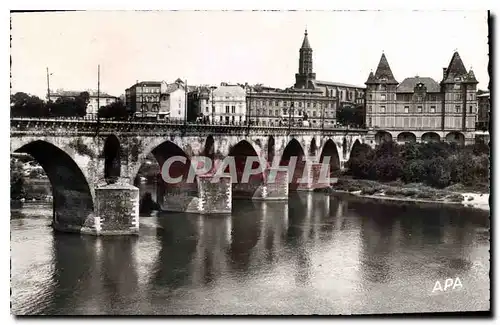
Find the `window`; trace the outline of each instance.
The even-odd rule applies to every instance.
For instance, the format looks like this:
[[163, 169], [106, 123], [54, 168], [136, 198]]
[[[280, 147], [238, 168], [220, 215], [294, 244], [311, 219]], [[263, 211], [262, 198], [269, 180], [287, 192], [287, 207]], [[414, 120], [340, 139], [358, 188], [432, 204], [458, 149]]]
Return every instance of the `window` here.
[[275, 116], [279, 116], [279, 110], [275, 110]]
[[371, 101], [372, 98], [372, 94], [369, 94], [369, 98]]
[[316, 117], [316, 111], [313, 111], [313, 115], [312, 113], [313, 117]]
[[231, 108], [231, 112], [234, 113], [236, 112], [236, 110], [235, 106], [232, 106]]
[[472, 114], [473, 112], [473, 106], [470, 106], [470, 110], [469, 113]]
[[409, 106], [404, 106], [404, 113], [409, 113]]
[[435, 113], [436, 111], [436, 107], [435, 106], [431, 106], [430, 109], [430, 113]]
[[181, 115], [181, 111], [179, 109], [178, 113], [179, 117]]
[[209, 111], [209, 107], [207, 105], [206, 110], [207, 114]]
[[383, 113], [385, 113], [385, 109], [386, 107], [385, 106], [381, 106], [380, 108], [380, 112]]
[[316, 102], [313, 102], [313, 108], [316, 108]]
[[302, 102], [299, 102], [299, 103], [298, 107], [302, 107]]
[[417, 113], [422, 113], [422, 106], [418, 106], [417, 109]]
[[461, 109], [460, 105], [456, 105], [455, 110], [456, 108], [456, 113], [460, 113], [460, 107]]
[[229, 106], [224, 107], [226, 108], [226, 113], [229, 113]]
[[283, 108], [283, 114], [286, 115], [287, 113], [287, 108]]
[[212, 112], [215, 113], [215, 106], [212, 106]]
[[381, 94], [381, 100], [386, 100], [386, 95], [385, 94]]
[[310, 108], [310, 102], [307, 103], [307, 108]]
[[462, 95], [463, 94], [459, 93], [457, 94], [456, 95], [456, 100], [461, 100], [462, 99]]

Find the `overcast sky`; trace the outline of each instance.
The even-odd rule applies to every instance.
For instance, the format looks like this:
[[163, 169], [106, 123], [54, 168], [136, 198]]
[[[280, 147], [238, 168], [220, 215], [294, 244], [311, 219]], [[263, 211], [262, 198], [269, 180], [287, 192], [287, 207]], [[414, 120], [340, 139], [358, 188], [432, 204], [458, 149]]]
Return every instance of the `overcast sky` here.
[[191, 84], [218, 84], [222, 81], [258, 83], [283, 88], [293, 85], [298, 67], [298, 57], [306, 26], [313, 51], [313, 68], [318, 80], [364, 85], [370, 71], [375, 70], [383, 50], [398, 82], [415, 75], [432, 77], [439, 82], [442, 75], [442, 68], [448, 65], [454, 50], [458, 50], [467, 70], [472, 67], [479, 82], [479, 88], [486, 89], [488, 85], [488, 36], [487, 15], [486, 11], [408, 11], [362, 12], [356, 11], [282, 12], [190, 12], [186, 11], [168, 12], [87, 11], [83, 12], [37, 13], [12, 13], [12, 91], [22, 91], [44, 97], [47, 91], [46, 66], [50, 71], [50, 89], [79, 90], [97, 88], [97, 64], [101, 65], [101, 90], [117, 96], [138, 80], [164, 80], [172, 82], [179, 77]]

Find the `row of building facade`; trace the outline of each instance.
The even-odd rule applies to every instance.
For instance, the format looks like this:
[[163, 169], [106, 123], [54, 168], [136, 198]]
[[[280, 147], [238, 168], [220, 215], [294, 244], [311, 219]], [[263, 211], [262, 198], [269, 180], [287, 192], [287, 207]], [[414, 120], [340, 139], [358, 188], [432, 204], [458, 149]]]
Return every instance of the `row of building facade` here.
[[228, 124], [246, 123], [248, 119], [251, 124], [275, 126], [282, 125], [302, 125], [306, 119], [309, 125], [326, 128], [337, 126], [337, 111], [346, 106], [354, 106], [363, 109], [365, 116], [364, 126], [368, 128], [373, 136], [371, 140], [378, 142], [390, 139], [401, 141], [417, 141], [438, 140], [469, 142], [473, 139], [476, 127], [488, 129], [490, 102], [488, 92], [478, 92], [477, 87], [478, 82], [472, 70], [467, 71], [458, 51], [454, 53], [447, 67], [443, 69], [440, 83], [427, 76], [408, 77], [399, 82], [395, 77], [384, 52], [375, 71], [370, 73], [364, 86], [317, 80], [313, 68], [313, 51], [306, 31], [299, 52], [299, 66], [294, 85], [285, 89], [277, 89], [261, 85], [231, 84], [223, 83], [219, 86], [189, 86], [178, 78], [172, 85], [165, 82], [146, 81], [138, 82], [125, 91], [125, 101], [128, 108], [137, 116], [161, 119], [185, 119], [189, 121], [201, 121]]

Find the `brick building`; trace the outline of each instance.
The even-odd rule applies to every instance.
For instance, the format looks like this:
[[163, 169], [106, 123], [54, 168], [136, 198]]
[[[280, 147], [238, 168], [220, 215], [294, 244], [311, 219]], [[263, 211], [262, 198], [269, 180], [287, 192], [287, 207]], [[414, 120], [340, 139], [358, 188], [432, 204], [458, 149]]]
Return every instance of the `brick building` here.
[[443, 141], [463, 143], [472, 143], [474, 139], [474, 132], [477, 109], [476, 87], [478, 83], [471, 69], [468, 73], [457, 51], [455, 52], [447, 68], [443, 68], [442, 82], [437, 82], [431, 78], [418, 76], [406, 78], [400, 84], [395, 78], [384, 53], [382, 55], [375, 73], [371, 72], [366, 82], [366, 124], [370, 130], [371, 140], [377, 143], [394, 139], [399, 142], [416, 141]]
[[478, 110], [476, 126], [477, 130], [485, 131], [489, 131], [490, 113], [490, 92], [478, 91], [477, 97], [478, 103]]
[[310, 125], [318, 127], [333, 127], [337, 124], [336, 119], [337, 110], [345, 105], [364, 105], [364, 87], [341, 83], [320, 81], [316, 80], [316, 75], [313, 71], [313, 51], [308, 38], [308, 34], [306, 29], [299, 53], [299, 66], [298, 71], [295, 75], [295, 82], [294, 86], [283, 90], [274, 88], [264, 87], [260, 85], [247, 87], [247, 99], [248, 115], [251, 122], [263, 125], [277, 125], [290, 123], [295, 124], [307, 119]]
[[160, 102], [161, 82], [157, 81], [142, 81], [133, 85], [125, 90], [126, 105], [128, 110], [134, 113], [135, 117], [140, 117], [157, 118], [160, 108]]

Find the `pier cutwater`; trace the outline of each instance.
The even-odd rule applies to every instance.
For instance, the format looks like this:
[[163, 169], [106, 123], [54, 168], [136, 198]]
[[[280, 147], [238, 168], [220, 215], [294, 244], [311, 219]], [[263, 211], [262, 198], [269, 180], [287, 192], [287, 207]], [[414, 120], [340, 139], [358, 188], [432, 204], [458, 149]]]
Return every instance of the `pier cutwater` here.
[[[376, 11], [312, 12], [216, 11], [102, 12], [11, 12], [11, 107], [10, 111], [11, 237], [11, 313], [17, 315], [339, 315], [462, 312], [490, 313], [490, 162], [488, 44], [488, 12], [392, 12]], [[445, 24], [454, 27], [445, 38], [437, 31]], [[47, 42], [39, 43], [41, 36], [52, 35]], [[344, 29], [356, 21], [356, 28]], [[413, 39], [425, 39], [424, 46]]]

